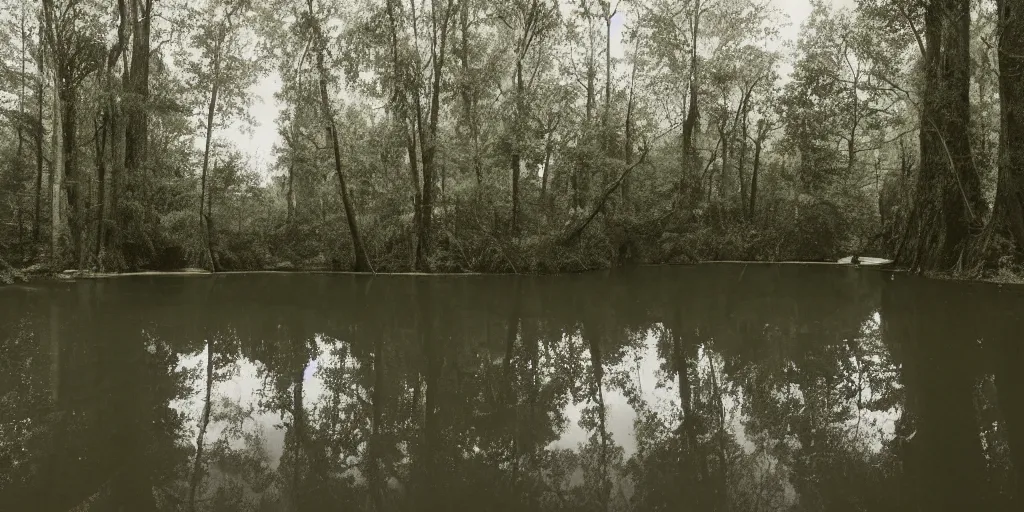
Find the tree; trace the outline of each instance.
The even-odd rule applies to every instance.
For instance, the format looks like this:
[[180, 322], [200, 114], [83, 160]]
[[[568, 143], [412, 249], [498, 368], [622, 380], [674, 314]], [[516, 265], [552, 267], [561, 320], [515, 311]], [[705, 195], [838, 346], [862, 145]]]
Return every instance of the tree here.
[[982, 254], [977, 265], [992, 265], [987, 254], [993, 247], [996, 239], [1002, 238], [1010, 243], [1016, 256], [1024, 252], [1024, 147], [1024, 94], [1019, 85], [1024, 72], [1024, 58], [1017, 49], [1024, 46], [1024, 5], [1018, 0], [997, 0], [999, 34], [997, 47], [1000, 112], [1000, 131], [997, 188], [991, 216], [979, 243]]
[[[145, 257], [141, 254], [136, 254], [137, 248], [152, 245], [145, 230], [148, 218], [142, 217], [152, 183], [145, 174], [147, 170], [149, 138], [149, 117], [151, 42], [151, 28], [153, 16], [153, 0], [126, 0], [129, 4], [127, 9], [119, 3], [120, 16], [127, 20], [131, 28], [131, 49], [130, 64], [124, 67], [122, 82], [124, 89], [124, 123], [114, 123], [113, 144], [112, 154], [115, 159], [115, 185], [112, 197], [112, 210], [117, 216], [117, 233], [113, 244], [129, 267], [137, 266]], [[124, 161], [123, 176], [118, 176], [119, 158], [122, 138]]]
[[[519, 230], [520, 190], [520, 176], [522, 169], [522, 150], [528, 143], [525, 139], [531, 131], [527, 124], [531, 116], [527, 94], [527, 82], [524, 76], [524, 61], [535, 44], [543, 44], [543, 38], [557, 26], [558, 18], [558, 6], [557, 1], [549, 5], [546, 0], [518, 0], [507, 7], [507, 11], [499, 15], [503, 22], [513, 33], [514, 45], [512, 49], [514, 63], [512, 100], [511, 147], [510, 157], [511, 169], [511, 199], [512, 207], [510, 222], [513, 233]], [[529, 84], [533, 85], [532, 77]]]
[[356, 272], [365, 272], [371, 270], [370, 263], [360, 234], [354, 206], [352, 202], [342, 165], [342, 158], [338, 133], [333, 106], [329, 98], [328, 86], [330, 79], [326, 65], [327, 38], [321, 25], [320, 14], [314, 10], [314, 0], [307, 0], [307, 11], [302, 18], [305, 28], [310, 31], [310, 44], [314, 51], [318, 80], [321, 114], [324, 120], [327, 139], [333, 148], [336, 175], [339, 182], [340, 192], [353, 245], [354, 260], [353, 267]]
[[[447, 56], [449, 28], [455, 12], [455, 0], [430, 0], [429, 20], [430, 30], [428, 44], [430, 49], [427, 63], [431, 72], [425, 78], [422, 74], [423, 60], [420, 50], [419, 20], [413, 3], [411, 13], [416, 66], [414, 95], [415, 99], [415, 117], [420, 150], [420, 160], [422, 167], [422, 185], [420, 222], [415, 267], [420, 270], [429, 270], [432, 238], [432, 223], [434, 208], [434, 190], [436, 186], [436, 173], [438, 148], [439, 142], [438, 138], [441, 90], [445, 61]], [[426, 113], [423, 112], [422, 97], [425, 93], [427, 102]], [[443, 2], [443, 9], [438, 5]]]
[[202, 19], [192, 39], [193, 47], [202, 50], [201, 60], [189, 66], [198, 87], [209, 94], [205, 118], [205, 141], [202, 164], [198, 214], [200, 231], [205, 241], [206, 258], [213, 272], [219, 270], [218, 259], [214, 253], [211, 229], [211, 212], [204, 207], [213, 200], [208, 198], [208, 175], [215, 124], [219, 121], [223, 122], [239, 114], [246, 101], [248, 88], [255, 82], [255, 66], [243, 53], [246, 41], [244, 32], [252, 20], [248, 16], [250, 7], [247, 1], [212, 1], [206, 4], [202, 10], [196, 9], [193, 16]]
[[980, 227], [987, 208], [981, 197], [980, 182], [973, 162], [971, 140], [968, 133], [970, 72], [969, 65], [969, 2], [965, 0], [930, 0], [925, 11], [925, 28], [924, 89], [922, 97], [920, 144], [921, 164], [919, 169], [913, 210], [908, 227], [908, 234], [897, 254], [897, 261], [916, 269], [929, 270], [949, 270], [961, 267], [968, 237]]

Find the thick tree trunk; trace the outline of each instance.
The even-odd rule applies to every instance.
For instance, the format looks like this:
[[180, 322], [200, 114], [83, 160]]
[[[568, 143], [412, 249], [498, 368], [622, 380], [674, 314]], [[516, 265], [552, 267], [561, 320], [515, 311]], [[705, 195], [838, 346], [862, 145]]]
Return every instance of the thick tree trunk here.
[[[126, 88], [131, 101], [125, 102], [128, 106], [126, 118], [125, 143], [125, 170], [133, 185], [139, 186], [140, 195], [136, 198], [143, 200], [147, 197], [146, 186], [141, 186], [148, 181], [142, 174], [147, 157], [148, 145], [148, 117], [145, 104], [149, 96], [150, 46], [150, 31], [153, 0], [129, 0], [132, 25], [132, 53], [130, 67], [127, 71]], [[131, 190], [132, 186], [125, 189]]]
[[917, 181], [914, 214], [910, 220], [909, 235], [896, 259], [900, 263], [921, 270], [950, 270], [961, 265], [965, 242], [984, 216], [986, 207], [981, 196], [980, 182], [973, 163], [969, 133], [970, 117], [969, 100], [970, 64], [970, 6], [968, 0], [930, 0], [925, 13], [926, 28], [925, 87], [922, 104], [920, 140], [922, 160]]
[[[132, 50], [130, 64], [124, 71], [125, 104], [124, 133], [124, 169], [120, 176], [114, 176], [119, 187], [114, 193], [116, 203], [127, 201], [138, 204], [146, 204], [149, 195], [150, 181], [144, 174], [147, 160], [149, 120], [147, 110], [149, 95], [150, 49], [150, 31], [152, 7], [152, 0], [128, 0], [128, 18], [131, 23]], [[128, 230], [132, 220], [123, 215], [117, 215], [118, 227], [115, 241], [119, 246], [123, 239], [122, 233]], [[124, 254], [124, 248], [117, 247], [118, 252], [129, 262], [129, 266], [136, 267], [142, 262], [142, 254]]]
[[103, 229], [103, 243], [104, 251], [109, 251], [115, 258], [101, 257], [101, 264], [105, 268], [122, 266], [123, 262], [123, 252], [120, 245], [123, 218], [119, 215], [122, 192], [122, 185], [125, 181], [127, 134], [127, 128], [125, 115], [122, 109], [123, 99], [128, 97], [130, 81], [130, 70], [125, 53], [130, 41], [129, 27], [130, 21], [127, 0], [118, 0], [118, 39], [115, 47], [117, 52], [112, 51], [108, 58], [107, 66], [110, 71], [110, 83], [114, 82], [113, 68], [117, 61], [121, 60], [124, 67], [120, 84], [111, 87], [109, 131], [110, 155], [111, 164], [109, 169], [107, 206], [108, 216], [111, 220]]
[[[686, 200], [687, 182], [694, 178], [693, 174], [697, 171], [697, 154], [693, 140], [699, 114], [698, 103], [698, 87], [697, 83], [698, 73], [698, 58], [696, 45], [691, 45], [690, 58], [688, 106], [682, 129], [682, 156], [681, 160], [682, 174], [679, 181], [678, 194], [678, 201]], [[700, 0], [696, 0], [693, 9], [693, 14], [690, 27], [691, 31], [691, 41], [696, 41], [699, 35], [699, 27], [701, 4]]]
[[[996, 196], [991, 219], [983, 245], [988, 245], [993, 237], [1005, 237], [1011, 241], [1018, 252], [1024, 252], [1024, 90], [1021, 86], [1024, 80], [1024, 0], [997, 0], [1001, 32], [998, 50], [999, 78], [999, 92], [1001, 112], [998, 177]], [[987, 252], [988, 246], [982, 249]]]

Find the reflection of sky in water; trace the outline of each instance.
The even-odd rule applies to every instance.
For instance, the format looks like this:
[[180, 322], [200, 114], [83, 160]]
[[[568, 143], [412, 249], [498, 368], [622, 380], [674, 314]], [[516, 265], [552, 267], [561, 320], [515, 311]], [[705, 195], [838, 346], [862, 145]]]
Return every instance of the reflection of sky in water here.
[[[275, 469], [283, 453], [285, 431], [282, 422], [291, 420], [274, 411], [260, 411], [259, 403], [265, 385], [259, 374], [266, 374], [261, 364], [239, 357], [227, 368], [221, 369], [215, 377], [211, 400], [215, 407], [224, 398], [244, 409], [253, 409], [252, 421], [246, 421], [246, 430], [257, 429], [263, 436], [271, 467]], [[205, 346], [202, 352], [179, 356], [176, 370], [189, 372], [193, 379], [190, 383], [193, 394], [183, 400], [175, 400], [170, 404], [172, 408], [185, 415], [185, 435], [190, 445], [195, 445], [204, 404], [207, 353]], [[337, 357], [330, 352], [336, 341], [328, 342], [318, 334], [316, 340], [318, 357], [311, 359], [305, 369], [303, 376], [303, 399], [306, 409], [312, 409], [326, 393], [322, 370], [337, 365]], [[213, 444], [223, 432], [225, 425], [211, 421], [207, 430], [204, 445]], [[243, 443], [239, 438], [231, 441], [232, 448], [241, 448]], [[218, 375], [228, 378], [217, 380]], [[269, 394], [273, 391], [268, 389], [264, 391]]]
[[[658, 351], [660, 328], [656, 326], [645, 333], [641, 342], [629, 348], [616, 364], [606, 366], [603, 392], [607, 413], [606, 424], [614, 444], [622, 448], [627, 459], [637, 451], [634, 423], [637, 414], [623, 391], [610, 384], [613, 375], [627, 376], [649, 408], [666, 425], [676, 425], [679, 420], [679, 397], [676, 377], [663, 371]], [[266, 373], [259, 364], [240, 357], [228, 367], [218, 372], [222, 380], [215, 381], [212, 396], [215, 405], [225, 398], [245, 409], [254, 409], [252, 421], [247, 422], [246, 429], [259, 429], [265, 441], [272, 468], [277, 466], [283, 451], [284, 437], [283, 421], [289, 421], [287, 413], [261, 412], [259, 406], [262, 392], [271, 393], [260, 376]], [[710, 379], [711, 364], [725, 394], [723, 399], [728, 427], [741, 447], [749, 454], [755, 452], [754, 442], [746, 437], [744, 426], [747, 418], [741, 411], [745, 397], [741, 390], [730, 388], [728, 377], [722, 375], [723, 362], [718, 354], [703, 347], [698, 352], [697, 368], [703, 381]], [[851, 439], [874, 452], [881, 450], [883, 443], [893, 437], [899, 410], [895, 407], [885, 411], [857, 410], [857, 398], [852, 398], [845, 403], [853, 415], [843, 426]], [[316, 335], [317, 357], [310, 360], [304, 371], [303, 402], [311, 417], [328, 403], [324, 372], [342, 363], [332, 351], [341, 342]], [[186, 439], [194, 445], [202, 411], [205, 388], [206, 348], [202, 352], [179, 356], [178, 369], [191, 373], [194, 393], [185, 399], [173, 402], [170, 406], [186, 415]], [[872, 361], [877, 371], [885, 371], [890, 357], [879, 336], [880, 317], [877, 312], [862, 325], [859, 342], [863, 352], [860, 362], [851, 356], [850, 367], [857, 368], [862, 361]], [[587, 441], [590, 434], [578, 424], [590, 400], [581, 398], [578, 403], [569, 402], [564, 411], [567, 422], [560, 438], [549, 444], [548, 449], [576, 449]], [[866, 405], [875, 395], [868, 378], [861, 382], [861, 402]], [[206, 435], [206, 443], [213, 443], [225, 428], [212, 421]], [[787, 390], [779, 391], [803, 402], [803, 394], [798, 385], [790, 384]], [[589, 349], [577, 335], [562, 342], [581, 344], [583, 348], [580, 357], [589, 362]], [[355, 361], [348, 357], [344, 363], [346, 372], [352, 371]], [[233, 447], [241, 447], [241, 440], [234, 440]]]
[[[617, 365], [605, 367], [605, 384], [603, 388], [605, 404], [607, 414], [606, 425], [616, 446], [622, 446], [626, 459], [636, 452], [636, 441], [634, 431], [634, 421], [637, 416], [636, 412], [628, 402], [627, 398], [620, 390], [608, 386], [608, 376], [621, 372], [629, 374], [638, 384], [638, 388], [651, 409], [667, 420], [678, 417], [678, 401], [677, 382], [673, 379], [669, 379], [660, 368], [661, 362], [658, 356], [657, 347], [658, 340], [656, 330], [649, 330], [638, 350], [630, 350]], [[590, 434], [579, 425], [584, 409], [589, 405], [585, 400], [578, 403], [569, 402], [564, 412], [568, 422], [567, 427], [559, 439], [549, 444], [548, 449], [576, 449], [579, 444], [585, 444]], [[584, 345], [582, 357], [589, 361], [590, 357], [589, 349]], [[575, 343], [583, 343], [580, 339], [566, 340]]]
[[[647, 407], [659, 417], [664, 424], [672, 426], [678, 424], [680, 415], [678, 384], [676, 377], [662, 370], [663, 361], [658, 354], [659, 328], [652, 328], [645, 334], [642, 342], [635, 348], [629, 348], [619, 363], [605, 367], [606, 380], [603, 390], [607, 414], [607, 428], [615, 445], [622, 447], [627, 459], [636, 452], [637, 446], [634, 428], [637, 413], [620, 390], [608, 385], [608, 375], [625, 374], [635, 384]], [[860, 409], [856, 396], [845, 401], [844, 406], [850, 409], [852, 417], [841, 426], [851, 441], [875, 453], [881, 451], [884, 444], [895, 436], [895, 423], [901, 413], [897, 406], [886, 410], [868, 410], [867, 405], [878, 396], [866, 375], [860, 382]], [[702, 347], [698, 350], [697, 368], [703, 381], [710, 379], [711, 364], [724, 394], [723, 403], [726, 414], [726, 422], [737, 443], [749, 454], [757, 450], [754, 442], [746, 436], [744, 425], [749, 419], [742, 411], [745, 397], [741, 389], [731, 389], [728, 377], [722, 374], [723, 363], [719, 354]], [[860, 358], [850, 357], [850, 367], [856, 368], [868, 361], [895, 389], [901, 388], [887, 348], [882, 342], [880, 332], [881, 316], [876, 312], [862, 324], [858, 341], [862, 352]], [[578, 403], [570, 402], [563, 411], [568, 421], [565, 430], [559, 439], [549, 444], [548, 449], [574, 449], [587, 442], [590, 433], [579, 425], [584, 409], [591, 403], [583, 399]], [[803, 392], [797, 384], [791, 383], [781, 393], [795, 398], [803, 405]], [[589, 360], [590, 355], [584, 343], [583, 358]], [[567, 342], [582, 343], [578, 337]]]

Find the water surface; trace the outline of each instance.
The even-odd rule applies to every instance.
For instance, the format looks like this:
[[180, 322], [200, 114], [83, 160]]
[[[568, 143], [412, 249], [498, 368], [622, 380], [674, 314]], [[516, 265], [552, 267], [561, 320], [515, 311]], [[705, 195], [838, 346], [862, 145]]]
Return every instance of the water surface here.
[[864, 269], [785, 265], [702, 265], [553, 277], [408, 277], [284, 274], [134, 277], [0, 289], [0, 510], [86, 511], [216, 510], [221, 511], [415, 510], [580, 511], [785, 511], [1020, 510], [1024, 448], [1024, 292], [1017, 288], [938, 282]]

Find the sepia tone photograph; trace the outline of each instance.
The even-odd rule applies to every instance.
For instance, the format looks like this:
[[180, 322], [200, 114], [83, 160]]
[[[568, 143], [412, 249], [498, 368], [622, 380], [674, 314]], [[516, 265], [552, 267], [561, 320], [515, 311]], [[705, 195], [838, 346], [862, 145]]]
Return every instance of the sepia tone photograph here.
[[0, 0], [0, 512], [1020, 512], [1024, 498], [1024, 0]]

